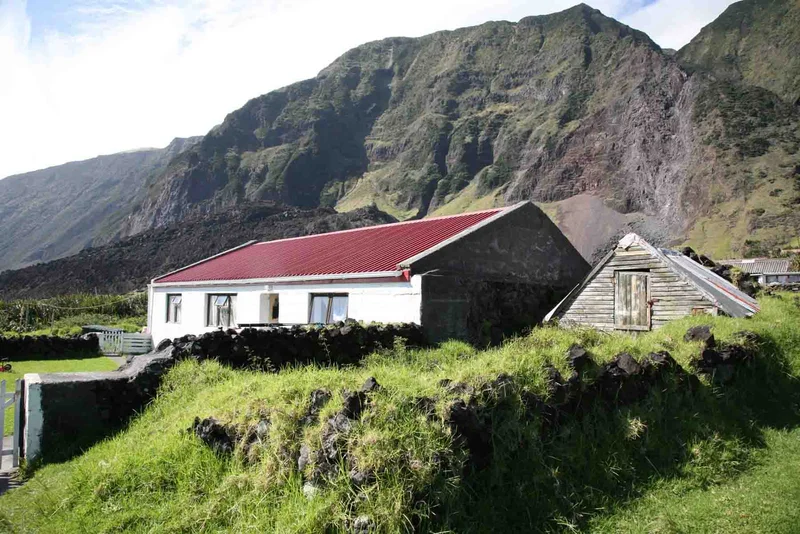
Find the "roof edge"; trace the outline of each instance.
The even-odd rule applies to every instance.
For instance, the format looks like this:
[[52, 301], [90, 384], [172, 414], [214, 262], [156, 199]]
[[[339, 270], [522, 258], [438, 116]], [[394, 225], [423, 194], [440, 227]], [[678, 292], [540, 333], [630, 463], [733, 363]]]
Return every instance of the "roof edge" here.
[[251, 240], [242, 244], [214, 255], [185, 266], [155, 277], [151, 280], [151, 284], [158, 283], [157, 280], [185, 270], [187, 269], [206, 262], [224, 255], [247, 247], [257, 242], [257, 240]]
[[280, 277], [237, 279], [198, 280], [190, 281], [162, 282], [155, 281], [151, 284], [155, 287], [177, 287], [200, 286], [246, 285], [253, 284], [272, 284], [334, 280], [354, 280], [380, 278], [402, 278], [404, 275], [404, 271], [400, 270], [394, 271], [380, 271], [357, 273], [345, 273], [314, 275], [307, 275]]
[[[509, 214], [527, 205], [535, 205], [530, 201], [521, 201], [516, 204], [501, 209], [495, 214], [467, 228], [445, 240], [399, 263], [398, 268], [402, 269], [411, 268], [414, 263], [433, 254], [467, 236]], [[476, 212], [469, 212], [461, 215], [467, 215], [477, 213], [483, 213], [494, 210], [483, 210]]]

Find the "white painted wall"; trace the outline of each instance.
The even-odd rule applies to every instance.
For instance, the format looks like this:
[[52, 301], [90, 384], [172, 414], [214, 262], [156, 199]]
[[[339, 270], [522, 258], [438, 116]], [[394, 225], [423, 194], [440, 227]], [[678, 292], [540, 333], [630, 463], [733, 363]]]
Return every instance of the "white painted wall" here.
[[[206, 325], [207, 294], [236, 294], [235, 319], [237, 323], [263, 323], [267, 313], [261, 304], [268, 303], [268, 299], [262, 299], [262, 294], [278, 293], [279, 297], [279, 322], [283, 324], [304, 324], [308, 321], [311, 293], [348, 293], [348, 318], [366, 322], [404, 322], [420, 324], [421, 304], [421, 276], [415, 275], [407, 282], [322, 283], [318, 284], [294, 284], [206, 285], [184, 286], [152, 285], [149, 292], [148, 327], [155, 344], [166, 338], [173, 338], [188, 334], [197, 335], [217, 329]], [[182, 315], [180, 324], [167, 323], [167, 294], [182, 294]]]

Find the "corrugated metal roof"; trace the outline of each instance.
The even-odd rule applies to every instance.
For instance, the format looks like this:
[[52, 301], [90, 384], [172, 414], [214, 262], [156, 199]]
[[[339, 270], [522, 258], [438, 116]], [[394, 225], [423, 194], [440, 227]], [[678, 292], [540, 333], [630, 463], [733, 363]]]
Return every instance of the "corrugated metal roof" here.
[[501, 208], [471, 213], [390, 224], [266, 242], [251, 243], [158, 278], [156, 283], [236, 280], [388, 272], [399, 271], [399, 264], [435, 247], [505, 210]]
[[715, 301], [719, 308], [727, 314], [733, 317], [744, 317], [749, 316], [759, 311], [758, 302], [754, 299], [723, 278], [686, 256], [676, 251], [661, 248], [660, 251], [675, 271], [681, 274]]
[[758, 274], [769, 273], [773, 274], [790, 272], [789, 268], [791, 263], [789, 259], [757, 258], [753, 259], [733, 259], [719, 260], [717, 263], [725, 265], [730, 265], [738, 268], [745, 273], [754, 274]]

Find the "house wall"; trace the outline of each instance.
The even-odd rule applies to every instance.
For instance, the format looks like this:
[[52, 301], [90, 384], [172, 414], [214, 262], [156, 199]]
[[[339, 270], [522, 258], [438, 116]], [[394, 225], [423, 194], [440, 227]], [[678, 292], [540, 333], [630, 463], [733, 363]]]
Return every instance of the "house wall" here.
[[423, 274], [422, 311], [422, 324], [431, 342], [452, 338], [465, 339], [477, 344], [496, 343], [503, 338], [539, 323], [547, 312], [584, 278], [591, 268], [563, 234], [541, 210], [531, 203], [526, 203], [487, 225], [425, 257], [411, 263], [412, 272]]
[[526, 203], [466, 236], [410, 264], [413, 273], [435, 272], [462, 275], [476, 279], [531, 283], [552, 288], [557, 291], [563, 291], [562, 297], [586, 276], [590, 269], [588, 264], [554, 223], [533, 203]]
[[448, 275], [429, 274], [423, 276], [422, 283], [423, 294], [421, 319], [429, 342], [439, 342], [451, 339], [465, 340], [480, 346], [500, 343], [505, 338], [518, 333], [540, 322], [545, 314], [550, 309], [563, 297], [564, 291], [556, 292], [548, 286], [522, 282], [502, 282]]
[[650, 274], [650, 296], [653, 302], [651, 310], [651, 327], [656, 328], [662, 326], [671, 320], [695, 313], [704, 313], [717, 314], [717, 308], [694, 286], [683, 279], [659, 259], [653, 256], [641, 246], [635, 245], [626, 250], [618, 249], [610, 260], [580, 292], [564, 305], [558, 316], [563, 323], [585, 325], [607, 330], [615, 329], [614, 307], [615, 297], [614, 283], [616, 270], [648, 270]]
[[[206, 326], [207, 295], [219, 293], [236, 294], [235, 319], [238, 324], [263, 323], [266, 316], [261, 295], [275, 293], [279, 294], [279, 322], [283, 324], [304, 324], [308, 321], [311, 293], [348, 293], [348, 318], [367, 322], [404, 322], [421, 324], [420, 312], [421, 304], [421, 276], [413, 276], [409, 282], [322, 283], [310, 284], [269, 284], [170, 286], [151, 285], [148, 327], [155, 343], [166, 338], [172, 339], [187, 334], [197, 335], [218, 329]], [[166, 323], [167, 294], [178, 293], [182, 295], [182, 316], [180, 324]]]

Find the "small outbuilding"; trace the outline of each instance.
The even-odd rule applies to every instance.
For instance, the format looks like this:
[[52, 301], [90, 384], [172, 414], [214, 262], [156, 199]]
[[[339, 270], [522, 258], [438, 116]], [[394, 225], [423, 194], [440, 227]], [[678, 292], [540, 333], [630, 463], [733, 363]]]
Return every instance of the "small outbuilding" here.
[[537, 323], [591, 268], [549, 218], [531, 202], [523, 202], [509, 207], [266, 242], [252, 242], [153, 279], [149, 287], [148, 327], [154, 341], [227, 328], [333, 323], [347, 319], [369, 322], [403, 322], [420, 324], [432, 341], [455, 338], [479, 342], [500, 340], [507, 333]]
[[791, 269], [791, 260], [787, 258], [754, 258], [752, 259], [732, 259], [720, 260], [720, 264], [735, 267], [748, 274], [761, 285], [779, 285], [800, 284], [800, 272]]
[[563, 325], [584, 325], [606, 330], [646, 331], [662, 326], [671, 320], [690, 315], [719, 314], [735, 317], [749, 316], [759, 311], [758, 302], [729, 282], [680, 252], [653, 247], [637, 234], [627, 234], [560, 303], [547, 314], [545, 320], [556, 319]]

